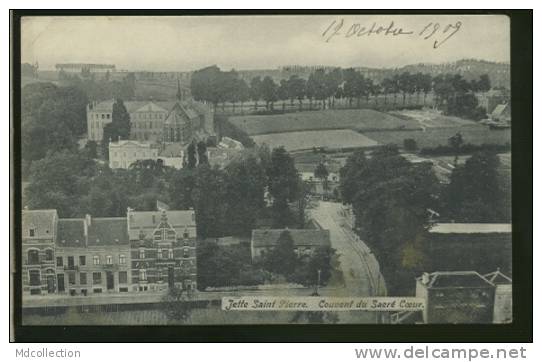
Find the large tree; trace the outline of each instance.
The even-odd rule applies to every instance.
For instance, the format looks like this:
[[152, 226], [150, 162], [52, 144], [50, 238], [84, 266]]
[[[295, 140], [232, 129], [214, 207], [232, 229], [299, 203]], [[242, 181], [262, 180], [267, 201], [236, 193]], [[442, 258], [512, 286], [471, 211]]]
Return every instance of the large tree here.
[[[434, 209], [438, 192], [438, 183], [429, 164], [412, 164], [402, 157], [395, 146], [386, 146], [374, 151], [370, 159], [366, 159], [361, 152], [351, 156], [341, 174], [341, 189], [344, 201], [352, 204], [356, 220], [356, 226], [363, 240], [367, 241], [378, 258], [386, 279], [392, 292], [402, 292], [401, 286], [427, 265], [424, 256], [424, 235], [430, 224], [428, 209]], [[417, 258], [412, 257], [413, 251]]]
[[229, 209], [225, 216], [227, 220], [226, 224], [231, 235], [240, 235], [249, 236], [251, 232], [255, 227], [256, 220], [265, 206], [264, 199], [264, 192], [267, 181], [265, 169], [260, 160], [250, 153], [244, 157], [234, 160], [226, 167], [226, 200]]
[[300, 189], [299, 176], [293, 160], [289, 153], [282, 147], [273, 149], [267, 171], [268, 183], [269, 187], [269, 191], [273, 198], [273, 205], [276, 227], [282, 227], [287, 226], [290, 221], [288, 203], [297, 200]]
[[119, 140], [123, 140], [129, 139], [131, 126], [130, 117], [122, 99], [116, 99], [112, 109], [112, 121], [105, 126], [103, 131], [102, 146], [102, 151], [106, 158], [109, 158], [108, 151], [109, 142], [115, 142]]
[[443, 196], [443, 206], [442, 213], [446, 218], [457, 222], [486, 223], [510, 222], [510, 204], [508, 184], [509, 175], [500, 172], [500, 161], [498, 156], [490, 151], [477, 152], [462, 165], [458, 165], [452, 173], [451, 181], [444, 191]]
[[274, 107], [274, 102], [278, 100], [278, 87], [271, 77], [267, 76], [263, 80], [261, 86], [261, 94], [263, 99], [266, 103], [266, 108], [271, 111]]

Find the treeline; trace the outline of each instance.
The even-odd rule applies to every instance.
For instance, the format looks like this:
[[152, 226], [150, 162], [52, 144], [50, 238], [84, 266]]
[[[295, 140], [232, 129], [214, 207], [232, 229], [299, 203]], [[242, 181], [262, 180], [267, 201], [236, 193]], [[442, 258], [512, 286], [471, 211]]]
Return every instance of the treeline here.
[[[78, 150], [65, 150], [49, 154], [31, 164], [23, 205], [32, 209], [55, 208], [61, 217], [81, 217], [88, 213], [97, 216], [125, 216], [128, 206], [137, 210], [155, 210], [157, 200], [164, 202], [174, 209], [194, 209], [196, 213], [198, 237], [203, 238], [236, 235], [249, 235], [259, 219], [268, 220], [271, 227], [300, 227], [304, 222], [304, 189], [291, 157], [282, 147], [271, 152], [266, 148], [248, 150], [223, 169], [211, 167], [205, 157], [205, 143], [189, 146], [186, 168], [179, 170], [163, 166], [160, 162], [148, 160], [135, 163], [128, 169], [111, 170], [108, 166], [94, 160], [89, 149]], [[264, 198], [266, 189], [269, 193], [268, 199], [273, 204], [268, 208]]]
[[101, 101], [119, 98], [126, 100], [131, 100], [135, 98], [136, 80], [134, 73], [129, 73], [120, 80], [111, 78], [109, 71], [102, 77], [98, 78], [87, 69], [83, 69], [80, 74], [70, 74], [61, 70], [59, 73], [59, 81], [61, 85], [77, 87], [85, 93], [90, 100], [97, 101]]
[[21, 139], [22, 173], [23, 179], [26, 178], [31, 163], [44, 157], [49, 152], [68, 150], [73, 151], [77, 149], [77, 141], [86, 131], [86, 106], [88, 102], [88, 95], [78, 87], [72, 86], [60, 87], [51, 83], [39, 82], [29, 84], [23, 87], [21, 97]]
[[[468, 81], [458, 74], [449, 74], [433, 77], [429, 74], [404, 72], [385, 79], [378, 83], [352, 68], [346, 69], [336, 68], [327, 72], [323, 69], [312, 72], [307, 79], [294, 75], [277, 83], [269, 76], [263, 77], [255, 77], [248, 83], [234, 70], [223, 72], [215, 65], [194, 72], [191, 79], [191, 89], [194, 99], [211, 103], [216, 108], [218, 104], [229, 102], [234, 105], [252, 100], [256, 109], [261, 100], [268, 111], [273, 111], [275, 102], [280, 101], [289, 101], [292, 105], [297, 102], [301, 111], [304, 100], [308, 100], [311, 110], [313, 101], [321, 102], [323, 108], [334, 108], [336, 99], [346, 99], [351, 107], [355, 100], [359, 108], [362, 98], [368, 103], [369, 98], [374, 97], [376, 103], [380, 95], [384, 96], [384, 104], [390, 102], [397, 106], [400, 97], [402, 105], [406, 107], [406, 99], [416, 95], [418, 102], [422, 96], [424, 105], [428, 94], [433, 92], [437, 99], [437, 106], [446, 114], [479, 120], [485, 116], [485, 111], [479, 105], [475, 93], [489, 90], [491, 86], [488, 75], [483, 75], [477, 80]], [[393, 97], [392, 102], [387, 97]]]
[[363, 151], [358, 151], [350, 156], [341, 171], [340, 191], [343, 201], [352, 205], [356, 220], [356, 229], [362, 239], [368, 243], [379, 260], [390, 294], [401, 295], [412, 292], [411, 288], [413, 278], [422, 272], [431, 269], [431, 263], [426, 254], [427, 247], [426, 232], [433, 223], [429, 210], [436, 210], [440, 215], [439, 222], [489, 223], [507, 223], [511, 222], [510, 205], [510, 179], [499, 174], [500, 162], [498, 156], [489, 150], [475, 153], [464, 165], [458, 165], [454, 168], [449, 185], [440, 185], [435, 176], [431, 165], [427, 163], [412, 164], [402, 157], [396, 146], [386, 146], [373, 151], [372, 155], [369, 159]]

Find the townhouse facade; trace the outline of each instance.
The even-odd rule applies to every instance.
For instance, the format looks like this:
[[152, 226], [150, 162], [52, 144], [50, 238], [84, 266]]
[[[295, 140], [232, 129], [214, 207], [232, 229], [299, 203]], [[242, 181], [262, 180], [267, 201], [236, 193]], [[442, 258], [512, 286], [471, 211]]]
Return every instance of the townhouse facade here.
[[136, 211], [129, 209], [125, 217], [94, 217], [87, 215], [83, 218], [59, 219], [56, 210], [24, 210], [22, 214], [22, 228], [23, 268], [22, 287], [24, 295], [42, 295], [51, 294], [71, 296], [83, 296], [104, 293], [151, 292], [165, 291], [167, 288], [178, 287], [194, 292], [197, 287], [196, 246], [196, 226], [194, 210]]

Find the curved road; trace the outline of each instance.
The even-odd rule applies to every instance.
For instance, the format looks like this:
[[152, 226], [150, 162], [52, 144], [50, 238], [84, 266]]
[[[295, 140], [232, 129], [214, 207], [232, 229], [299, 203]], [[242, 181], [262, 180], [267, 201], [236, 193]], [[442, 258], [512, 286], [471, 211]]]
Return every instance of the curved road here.
[[311, 217], [324, 229], [330, 230], [331, 241], [332, 247], [336, 250], [339, 255], [339, 259], [342, 270], [347, 292], [352, 296], [382, 296], [386, 295], [386, 289], [384, 280], [381, 274], [378, 262], [366, 244], [361, 240], [357, 236], [353, 231], [345, 214], [344, 206], [341, 203], [320, 201], [316, 208], [310, 210]]

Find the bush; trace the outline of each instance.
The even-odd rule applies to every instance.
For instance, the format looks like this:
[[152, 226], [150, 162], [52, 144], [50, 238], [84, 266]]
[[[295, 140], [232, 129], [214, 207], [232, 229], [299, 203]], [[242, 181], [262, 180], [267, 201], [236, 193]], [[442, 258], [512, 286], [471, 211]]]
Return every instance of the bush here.
[[404, 149], [408, 151], [416, 151], [418, 148], [417, 144], [415, 140], [411, 138], [406, 138], [408, 139], [404, 139], [403, 144]]

